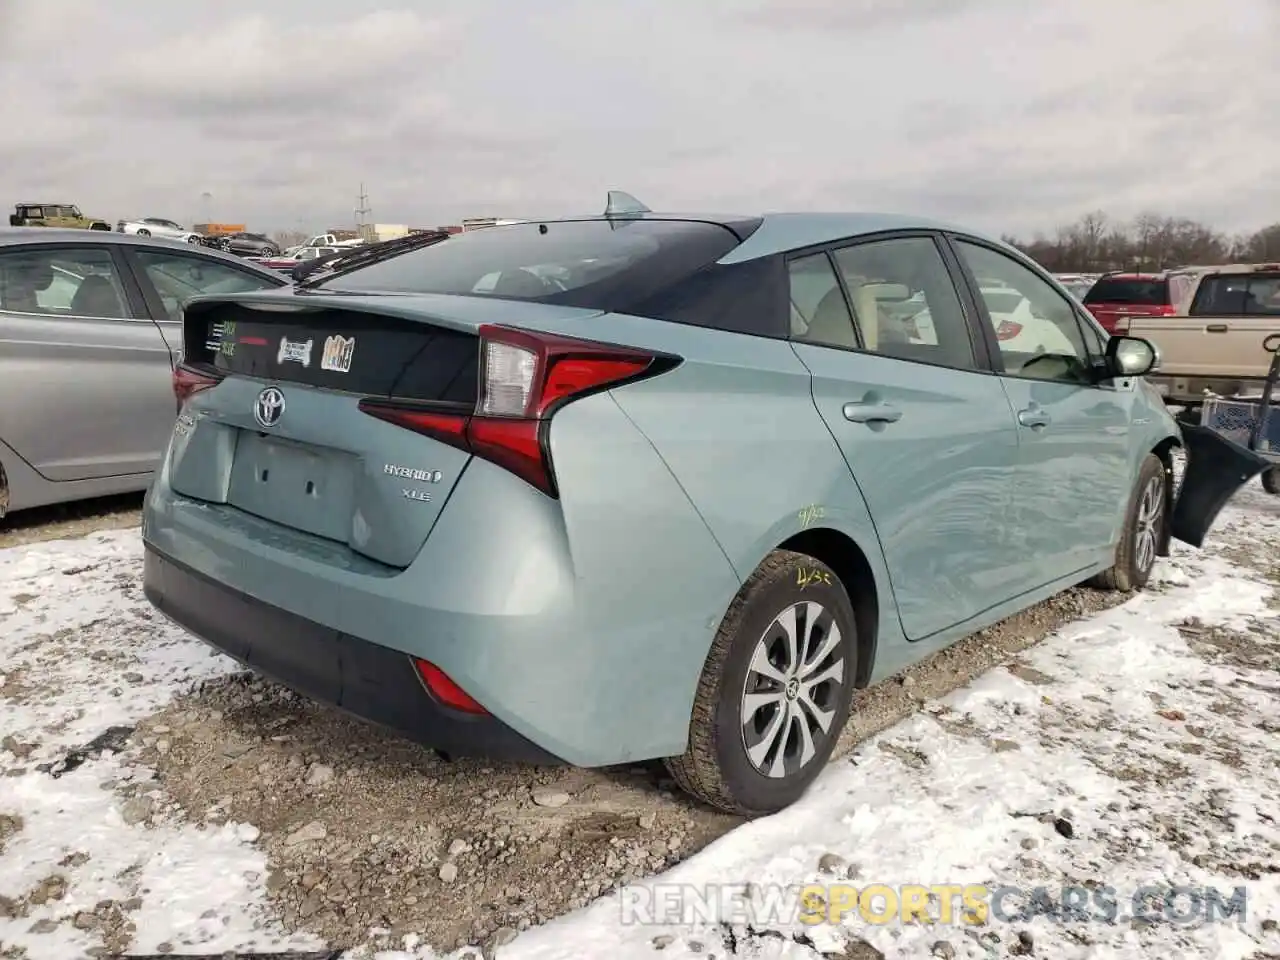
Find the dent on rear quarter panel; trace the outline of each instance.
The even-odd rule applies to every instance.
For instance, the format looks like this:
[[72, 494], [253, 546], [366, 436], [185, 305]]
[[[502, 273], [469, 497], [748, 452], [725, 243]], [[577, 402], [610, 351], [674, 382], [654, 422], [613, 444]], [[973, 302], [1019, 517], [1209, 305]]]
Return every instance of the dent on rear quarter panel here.
[[539, 710], [541, 739], [569, 740], [595, 764], [679, 754], [684, 751], [695, 686], [719, 620], [713, 613], [726, 607], [741, 585], [727, 559], [651, 444], [630, 422], [606, 392], [574, 402], [553, 416], [549, 441], [557, 479], [574, 580], [573, 628], [557, 641], [554, 658], [524, 664], [521, 688], [540, 691], [548, 698]]
[[597, 321], [606, 329], [597, 336], [679, 354], [685, 361], [671, 372], [612, 391], [620, 407], [656, 447], [744, 581], [776, 546], [802, 530], [825, 527], [844, 533], [865, 553], [875, 579], [880, 611], [878, 644], [894, 643], [901, 634], [880, 547], [867, 508], [839, 450], [813, 404], [809, 374], [787, 342], [616, 316]]

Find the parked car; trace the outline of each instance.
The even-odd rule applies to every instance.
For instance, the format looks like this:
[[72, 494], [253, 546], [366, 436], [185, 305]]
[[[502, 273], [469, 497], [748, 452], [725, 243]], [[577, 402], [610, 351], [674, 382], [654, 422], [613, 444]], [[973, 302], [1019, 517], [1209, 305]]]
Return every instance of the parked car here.
[[[1143, 376], [1155, 359], [1151, 343], [1107, 334], [1033, 262], [999, 241], [918, 219], [877, 215], [657, 216], [632, 201], [601, 217], [500, 226], [366, 253], [279, 291], [199, 299], [185, 313], [187, 352], [173, 382], [182, 407], [167, 456], [144, 505], [145, 593], [158, 610], [256, 671], [449, 753], [598, 766], [662, 757], [684, 789], [714, 806], [750, 815], [794, 802], [823, 767], [846, 720], [855, 691], [967, 635], [1087, 579], [1120, 591], [1143, 587], [1172, 537], [1201, 542], [1217, 510], [1202, 499], [1206, 483], [1230, 492], [1250, 470], [1195, 452], [1175, 500], [1172, 454], [1184, 437]], [[1064, 347], [1027, 353], [1002, 340], [977, 276], [996, 278], [1060, 331]], [[896, 283], [928, 303], [934, 342], [912, 342], [875, 296]], [[1197, 449], [1237, 449], [1196, 432]]]
[[1117, 330], [1117, 322], [1123, 318], [1142, 316], [1170, 316], [1176, 314], [1175, 296], [1168, 273], [1113, 273], [1104, 275], [1095, 282], [1083, 298], [1084, 305], [1109, 334]]
[[244, 232], [217, 236], [216, 245], [218, 249], [243, 257], [274, 257], [280, 254], [280, 247], [268, 238], [262, 235]]
[[112, 232], [27, 228], [0, 230], [0, 515], [34, 506], [145, 489], [170, 437], [176, 412], [171, 385], [172, 367], [182, 352], [181, 305], [196, 294], [270, 289], [288, 283], [284, 277], [236, 258], [178, 242]]
[[1131, 315], [1117, 318], [1116, 331], [1149, 339], [1158, 345], [1161, 356], [1160, 372], [1150, 380], [1167, 401], [1185, 408], [1193, 419], [1208, 392], [1226, 397], [1261, 394], [1272, 356], [1262, 346], [1267, 337], [1280, 332], [1280, 262], [1253, 264], [1238, 264], [1183, 270], [1181, 276], [1191, 278], [1181, 304], [1171, 314], [1150, 316]]
[[1086, 297], [1096, 281], [1092, 278], [1081, 274], [1056, 274], [1055, 278], [1072, 296], [1081, 301]]
[[206, 237], [198, 232], [192, 231], [173, 221], [160, 218], [143, 218], [135, 220], [122, 220], [117, 223], [117, 232], [146, 237], [153, 236], [158, 238], [178, 240], [185, 243], [196, 245], [205, 243]]

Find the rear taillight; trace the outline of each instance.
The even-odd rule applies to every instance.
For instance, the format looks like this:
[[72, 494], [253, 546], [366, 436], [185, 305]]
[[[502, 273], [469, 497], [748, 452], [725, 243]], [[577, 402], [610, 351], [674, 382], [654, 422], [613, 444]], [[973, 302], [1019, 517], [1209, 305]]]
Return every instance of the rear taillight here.
[[451, 709], [478, 715], [488, 714], [487, 710], [465, 692], [437, 666], [425, 660], [414, 658], [413, 663], [424, 685], [433, 698], [442, 705]]
[[179, 363], [174, 369], [172, 376], [172, 387], [179, 412], [190, 397], [194, 394], [217, 385], [222, 380], [219, 376], [199, 371]]
[[997, 336], [998, 340], [1005, 341], [1013, 339], [1017, 337], [1021, 332], [1024, 326], [1015, 322], [1009, 321], [1003, 321], [999, 326], [997, 330]]
[[436, 405], [367, 398], [359, 404], [364, 413], [423, 434], [506, 468], [549, 496], [558, 495], [546, 441], [550, 417], [567, 402], [668, 369], [679, 360], [630, 348], [494, 325], [480, 327], [480, 390], [474, 409], [459, 410]]
[[1155, 314], [1157, 316], [1177, 316], [1177, 308], [1173, 305], [1162, 305], [1157, 310]]

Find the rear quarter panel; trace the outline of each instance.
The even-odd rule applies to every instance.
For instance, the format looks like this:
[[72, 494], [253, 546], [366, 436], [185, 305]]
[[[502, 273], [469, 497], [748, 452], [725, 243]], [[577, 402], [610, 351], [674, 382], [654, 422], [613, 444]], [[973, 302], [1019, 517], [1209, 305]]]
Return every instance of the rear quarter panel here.
[[[779, 543], [804, 530], [822, 526], [842, 532], [860, 547], [873, 571], [880, 610], [879, 642], [890, 642], [901, 634], [879, 544], [866, 507], [834, 440], [813, 405], [809, 373], [786, 342], [632, 317], [611, 315], [564, 327], [562, 332], [677, 354], [684, 360], [674, 371], [613, 390], [618, 406], [654, 446], [716, 540], [739, 580], [745, 580]], [[732, 594], [712, 600], [708, 613], [719, 625]]]

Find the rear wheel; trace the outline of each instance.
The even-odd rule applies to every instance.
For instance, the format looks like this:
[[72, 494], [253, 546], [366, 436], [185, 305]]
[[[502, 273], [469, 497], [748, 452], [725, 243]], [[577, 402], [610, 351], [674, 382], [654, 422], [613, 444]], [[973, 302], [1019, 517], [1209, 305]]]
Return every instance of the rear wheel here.
[[7, 484], [7, 480], [3, 465], [0, 463], [0, 519], [4, 518], [7, 512], [9, 504], [9, 489]]
[[796, 801], [823, 769], [848, 718], [857, 663], [857, 639], [852, 607], [842, 583], [830, 568], [810, 556], [782, 550], [772, 552], [738, 592], [714, 640], [699, 681], [692, 716], [688, 748], [682, 756], [668, 759], [666, 764], [681, 787], [702, 801], [725, 811], [748, 816], [772, 813]]
[[1093, 579], [1091, 584], [1104, 589], [1127, 592], [1143, 588], [1149, 581], [1167, 522], [1166, 511], [1166, 472], [1163, 462], [1153, 454], [1148, 454], [1142, 463], [1121, 534], [1114, 566]]
[[140, 228], [136, 231], [136, 235], [142, 237], [147, 237], [151, 236], [151, 231], [146, 228]]
[[1280, 495], [1280, 467], [1272, 467], [1262, 473], [1261, 478], [1262, 485], [1265, 491], [1273, 495]]

